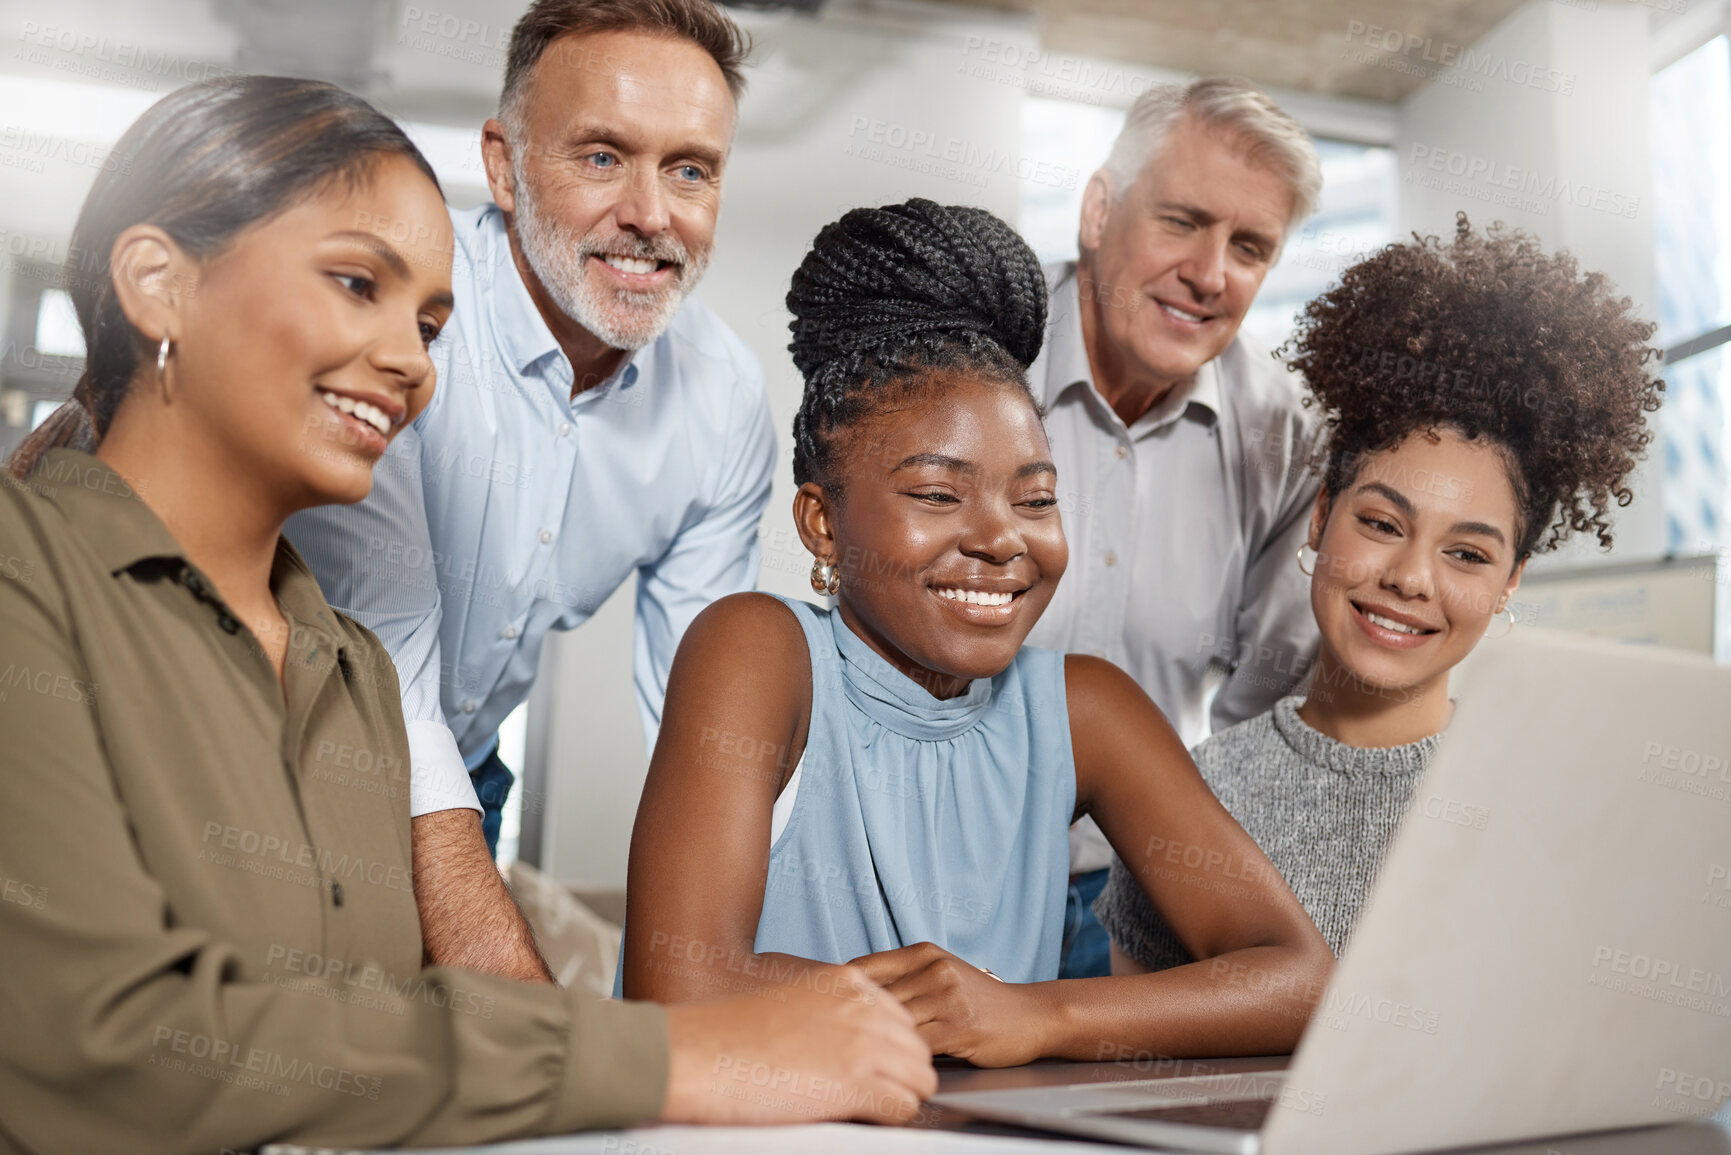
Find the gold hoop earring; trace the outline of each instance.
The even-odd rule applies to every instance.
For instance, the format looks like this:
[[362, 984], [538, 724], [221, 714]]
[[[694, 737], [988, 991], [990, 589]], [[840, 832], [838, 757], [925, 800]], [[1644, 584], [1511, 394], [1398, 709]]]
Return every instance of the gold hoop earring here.
[[160, 377], [165, 373], [167, 360], [171, 350], [171, 338], [165, 333], [159, 346], [156, 362], [157, 373]]
[[1298, 548], [1297, 555], [1297, 561], [1298, 567], [1303, 574], [1308, 577], [1314, 577], [1314, 563], [1312, 569], [1306, 569], [1303, 565], [1303, 555], [1306, 549], [1311, 547], [1306, 544]]
[[1497, 634], [1490, 634], [1488, 627], [1484, 637], [1488, 639], [1498, 639], [1506, 637], [1512, 632], [1516, 624], [1515, 617], [1511, 608], [1506, 605], [1491, 616], [1493, 623], [1497, 617], [1506, 615], [1509, 624], [1507, 629]]
[[810, 576], [810, 583], [814, 592], [833, 596], [838, 592], [840, 581], [839, 572], [833, 561], [828, 559], [818, 559], [814, 561]]

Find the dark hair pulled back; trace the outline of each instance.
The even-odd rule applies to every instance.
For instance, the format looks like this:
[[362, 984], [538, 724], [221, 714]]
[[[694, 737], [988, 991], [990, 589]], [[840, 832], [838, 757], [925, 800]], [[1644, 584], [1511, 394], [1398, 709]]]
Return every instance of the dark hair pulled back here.
[[63, 446], [93, 451], [125, 396], [149, 344], [124, 316], [113, 283], [109, 257], [120, 232], [139, 223], [160, 226], [186, 253], [201, 259], [217, 254], [245, 229], [274, 217], [338, 178], [359, 186], [383, 157], [399, 155], [413, 161], [437, 188], [434, 171], [400, 127], [368, 102], [326, 82], [249, 74], [179, 88], [150, 107], [122, 136], [113, 150], [118, 163], [98, 174], [73, 230], [65, 277], [86, 345], [86, 366], [71, 398], [21, 445], [6, 465], [14, 477], [25, 478], [46, 449]]

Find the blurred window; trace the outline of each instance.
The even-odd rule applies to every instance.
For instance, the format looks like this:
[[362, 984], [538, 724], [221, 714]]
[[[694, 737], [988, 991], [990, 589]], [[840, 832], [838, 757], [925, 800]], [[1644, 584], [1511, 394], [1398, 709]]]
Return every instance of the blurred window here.
[[1666, 552], [1688, 555], [1713, 552], [1729, 544], [1720, 537], [1729, 490], [1723, 450], [1728, 434], [1726, 358], [1731, 332], [1731, 83], [1731, 45], [1722, 34], [1654, 75], [1651, 85], [1652, 213], [1659, 344], [1668, 350], [1667, 388], [1659, 422], [1664, 440]]

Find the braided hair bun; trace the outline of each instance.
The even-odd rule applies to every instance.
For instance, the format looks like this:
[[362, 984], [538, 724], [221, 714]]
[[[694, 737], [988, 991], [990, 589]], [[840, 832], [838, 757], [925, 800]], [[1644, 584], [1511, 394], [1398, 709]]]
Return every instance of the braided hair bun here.
[[796, 485], [811, 480], [834, 485], [838, 434], [884, 407], [904, 400], [939, 371], [969, 374], [1027, 390], [1026, 370], [1038, 354], [1044, 335], [1047, 293], [1038, 259], [1011, 226], [985, 210], [914, 199], [903, 204], [851, 211], [822, 230], [793, 278], [786, 302], [793, 315], [790, 350], [806, 384], [794, 427]]

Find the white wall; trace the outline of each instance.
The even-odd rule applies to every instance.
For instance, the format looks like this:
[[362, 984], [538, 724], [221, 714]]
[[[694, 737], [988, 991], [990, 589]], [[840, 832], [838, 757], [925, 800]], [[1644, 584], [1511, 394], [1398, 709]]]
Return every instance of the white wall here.
[[[1031, 26], [1018, 18], [876, 4], [869, 10], [832, 9], [821, 19], [743, 15], [758, 44], [727, 175], [714, 264], [698, 294], [752, 346], [762, 360], [781, 453], [775, 488], [762, 528], [762, 589], [808, 597], [810, 558], [792, 532], [791, 427], [802, 385], [786, 351], [789, 317], [782, 303], [792, 274], [820, 228], [852, 207], [899, 202], [913, 196], [985, 207], [1014, 222], [1019, 201], [1018, 170], [1035, 179], [1052, 179], [1032, 158], [1020, 158], [1020, 90], [989, 69], [984, 79], [965, 70], [989, 41], [1027, 50], [1034, 44]], [[549, 679], [531, 712], [545, 718], [548, 790], [542, 865], [563, 880], [593, 886], [623, 885], [631, 826], [647, 763], [632, 699], [630, 667], [633, 590], [620, 590], [593, 620], [549, 645]]]
[[[1456, 210], [1465, 209], [1476, 228], [1500, 220], [1536, 234], [1548, 249], [1568, 248], [1587, 269], [1603, 271], [1652, 318], [1653, 234], [1648, 183], [1649, 11], [1640, 5], [1601, 3], [1591, 9], [1533, 0], [1467, 51], [1445, 54], [1442, 44], [1405, 54], [1390, 54], [1388, 59], [1441, 72], [1402, 103], [1397, 137], [1401, 229], [1451, 237]], [[1615, 514], [1616, 549], [1609, 556], [1583, 538], [1534, 563], [1536, 569], [1657, 557], [1664, 548], [1661, 448], [1657, 443], [1633, 481], [1637, 501]]]

